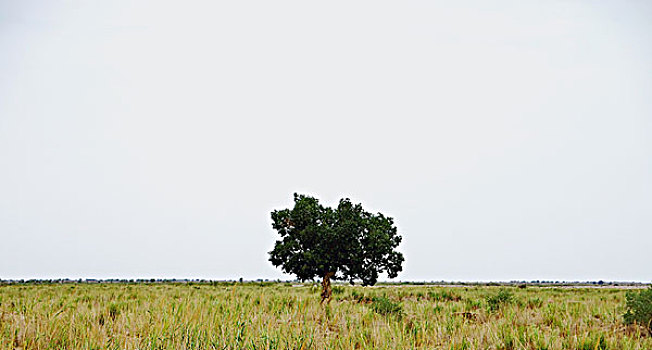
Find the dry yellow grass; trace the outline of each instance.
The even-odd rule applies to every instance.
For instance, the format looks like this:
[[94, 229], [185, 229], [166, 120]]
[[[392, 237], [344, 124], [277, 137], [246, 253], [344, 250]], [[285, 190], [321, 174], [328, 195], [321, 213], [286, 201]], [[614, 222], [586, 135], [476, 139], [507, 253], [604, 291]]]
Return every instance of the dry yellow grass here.
[[652, 339], [635, 326], [625, 327], [622, 321], [625, 291], [618, 289], [585, 289], [503, 288], [506, 301], [496, 297], [501, 289], [497, 287], [382, 287], [372, 288], [337, 286], [331, 304], [324, 306], [319, 304], [319, 289], [311, 286], [293, 287], [283, 284], [203, 285], [181, 284], [67, 284], [61, 285], [6, 285], [0, 287], [0, 349], [342, 349], [652, 349]]

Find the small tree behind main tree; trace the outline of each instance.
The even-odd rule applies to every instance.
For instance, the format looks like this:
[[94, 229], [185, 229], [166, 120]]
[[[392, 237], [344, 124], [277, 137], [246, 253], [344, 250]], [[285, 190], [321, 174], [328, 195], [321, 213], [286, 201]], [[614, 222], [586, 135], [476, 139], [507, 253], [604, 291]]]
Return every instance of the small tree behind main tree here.
[[354, 204], [348, 199], [341, 199], [336, 208], [322, 206], [316, 198], [294, 193], [294, 207], [290, 209], [276, 210], [271, 213], [272, 226], [282, 237], [276, 242], [269, 259], [275, 267], [281, 266], [284, 272], [296, 275], [302, 281], [322, 278], [322, 302], [331, 298], [331, 280], [347, 280], [352, 283], [360, 279], [363, 285], [372, 285], [376, 283], [380, 273], [387, 273], [389, 278], [395, 278], [402, 269], [403, 255], [395, 250], [403, 238], [398, 234], [392, 218], [380, 214], [372, 214], [364, 210], [360, 204]]

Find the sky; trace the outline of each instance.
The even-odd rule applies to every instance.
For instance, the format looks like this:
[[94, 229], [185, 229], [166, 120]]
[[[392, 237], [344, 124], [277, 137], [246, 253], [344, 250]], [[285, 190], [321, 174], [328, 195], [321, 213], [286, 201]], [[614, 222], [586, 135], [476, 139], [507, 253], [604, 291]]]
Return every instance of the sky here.
[[407, 258], [397, 280], [456, 281], [568, 280], [652, 281], [652, 3], [648, 1], [321, 1], [0, 1], [0, 278], [119, 278], [292, 279], [267, 261], [277, 235], [271, 228], [270, 211], [290, 207], [294, 191], [318, 197], [324, 205], [335, 205], [343, 196], [394, 218], [403, 241], [399, 248]]

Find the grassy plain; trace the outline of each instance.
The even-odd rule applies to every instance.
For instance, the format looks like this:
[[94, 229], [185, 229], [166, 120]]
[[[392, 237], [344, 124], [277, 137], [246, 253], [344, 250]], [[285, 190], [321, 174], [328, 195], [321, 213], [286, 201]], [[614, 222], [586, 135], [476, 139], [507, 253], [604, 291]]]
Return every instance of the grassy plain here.
[[86, 284], [8, 285], [0, 286], [0, 349], [343, 349], [652, 349], [652, 340], [641, 328], [623, 326], [625, 289], [572, 289], [552, 288], [385, 286], [369, 288], [344, 286], [335, 286], [332, 303], [320, 306], [319, 288], [312, 286], [293, 287], [287, 284]]

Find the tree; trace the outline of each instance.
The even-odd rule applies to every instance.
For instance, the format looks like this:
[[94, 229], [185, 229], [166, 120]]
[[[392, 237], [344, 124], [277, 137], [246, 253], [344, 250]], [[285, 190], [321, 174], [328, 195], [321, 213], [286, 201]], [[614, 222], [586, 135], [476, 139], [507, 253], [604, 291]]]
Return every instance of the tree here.
[[354, 204], [347, 198], [340, 200], [336, 209], [322, 206], [316, 198], [294, 193], [294, 205], [293, 209], [274, 210], [271, 214], [273, 229], [279, 233], [282, 239], [276, 242], [269, 259], [274, 266], [281, 266], [284, 272], [296, 275], [302, 281], [322, 278], [322, 302], [331, 297], [330, 280], [347, 280], [352, 284], [357, 280], [361, 280], [363, 285], [374, 285], [380, 273], [386, 272], [389, 278], [395, 278], [402, 269], [403, 255], [394, 250], [400, 243], [402, 239], [398, 234], [392, 218], [380, 214], [372, 214], [364, 210], [360, 204]]

